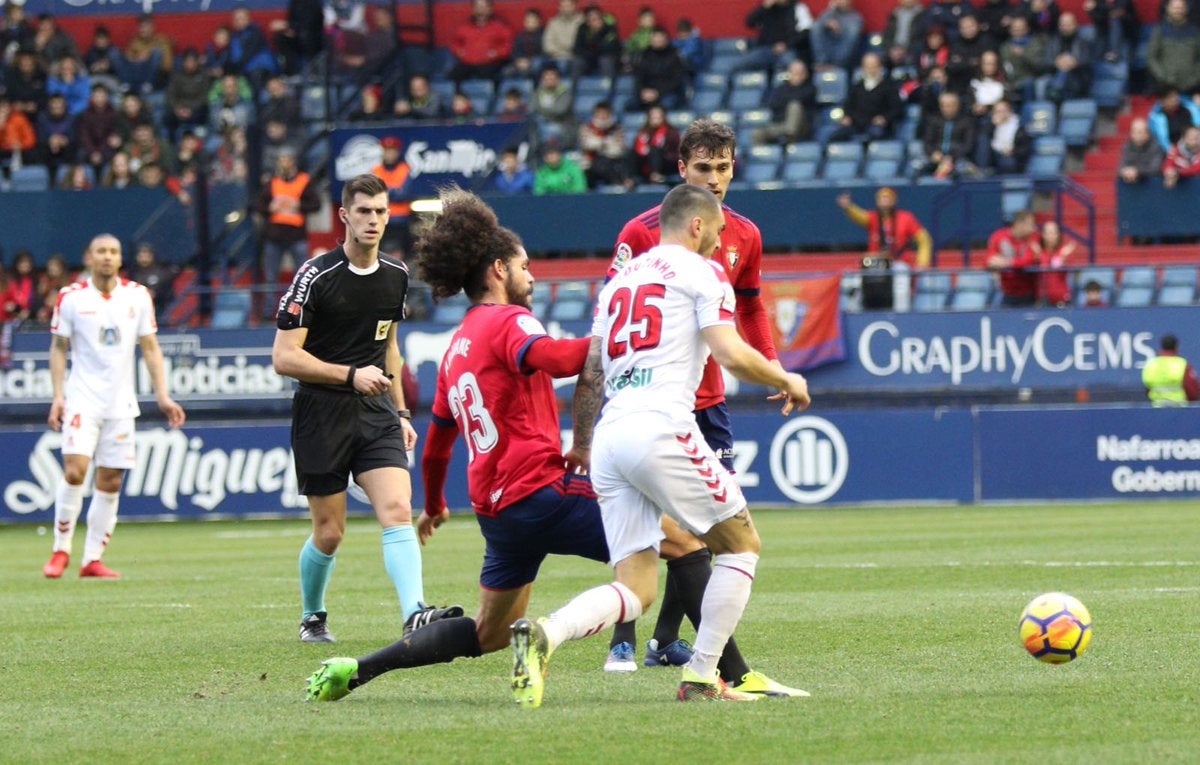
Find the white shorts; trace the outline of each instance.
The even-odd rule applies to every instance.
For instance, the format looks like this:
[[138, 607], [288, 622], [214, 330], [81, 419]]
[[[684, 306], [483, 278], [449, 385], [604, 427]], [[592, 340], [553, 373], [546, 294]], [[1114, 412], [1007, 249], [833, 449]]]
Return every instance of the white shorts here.
[[135, 418], [102, 419], [68, 410], [64, 413], [62, 433], [62, 454], [67, 455], [80, 455], [88, 457], [99, 467], [127, 470], [134, 468], [136, 463]]
[[746, 501], [736, 481], [706, 443], [695, 421], [676, 422], [656, 413], [647, 413], [599, 423], [595, 432], [591, 465], [592, 483], [599, 500], [611, 560], [614, 564], [642, 550], [652, 547], [657, 551], [663, 537], [659, 517], [665, 512], [694, 534], [703, 535], [715, 525], [732, 517], [746, 507]]

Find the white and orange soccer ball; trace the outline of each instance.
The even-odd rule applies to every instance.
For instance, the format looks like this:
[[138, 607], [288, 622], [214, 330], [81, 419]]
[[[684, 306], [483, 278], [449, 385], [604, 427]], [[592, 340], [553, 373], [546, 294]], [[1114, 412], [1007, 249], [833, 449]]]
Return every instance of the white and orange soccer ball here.
[[1092, 618], [1087, 608], [1077, 599], [1064, 593], [1053, 592], [1041, 595], [1031, 601], [1022, 613], [1019, 624], [1020, 638], [1024, 646], [1033, 657], [1041, 661], [1054, 664], [1066, 663], [1075, 659], [1087, 650], [1092, 638]]

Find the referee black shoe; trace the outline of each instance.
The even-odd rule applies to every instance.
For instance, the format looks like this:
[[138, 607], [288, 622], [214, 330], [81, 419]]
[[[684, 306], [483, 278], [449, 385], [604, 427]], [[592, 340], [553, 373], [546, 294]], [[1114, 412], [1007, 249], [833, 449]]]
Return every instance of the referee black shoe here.
[[302, 642], [311, 643], [332, 643], [336, 642], [327, 625], [327, 613], [322, 611], [311, 614], [301, 622], [299, 630], [299, 637]]
[[403, 631], [404, 636], [433, 622], [441, 620], [460, 617], [464, 616], [464, 609], [458, 605], [453, 605], [441, 608], [431, 606], [418, 602], [419, 609], [405, 621]]

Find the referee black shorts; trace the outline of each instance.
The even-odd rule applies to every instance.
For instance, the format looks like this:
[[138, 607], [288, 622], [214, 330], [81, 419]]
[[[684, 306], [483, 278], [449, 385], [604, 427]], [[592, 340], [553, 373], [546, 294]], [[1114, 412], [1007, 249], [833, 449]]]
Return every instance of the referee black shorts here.
[[409, 468], [399, 416], [390, 395], [365, 396], [327, 391], [301, 385], [294, 396], [291, 443], [294, 454], [299, 493], [303, 495], [328, 496], [346, 491], [350, 474], [358, 475], [373, 469], [385, 467]]

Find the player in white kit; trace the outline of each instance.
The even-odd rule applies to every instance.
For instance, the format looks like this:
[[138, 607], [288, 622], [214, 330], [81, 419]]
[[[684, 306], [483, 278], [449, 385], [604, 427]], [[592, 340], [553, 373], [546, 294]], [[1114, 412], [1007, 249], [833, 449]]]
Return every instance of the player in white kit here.
[[[677, 696], [680, 700], [758, 700], [758, 695], [729, 690], [716, 672], [716, 664], [748, 601], [761, 545], [739, 487], [705, 441], [694, 418], [695, 394], [708, 353], [738, 378], [779, 388], [786, 398], [783, 415], [810, 402], [805, 378], [773, 365], [739, 337], [734, 325], [735, 297], [721, 266], [708, 259], [717, 247], [725, 220], [718, 199], [705, 189], [684, 184], [667, 193], [661, 208], [661, 243], [620, 270], [600, 293], [588, 358], [575, 392], [575, 440], [567, 462], [592, 470], [592, 481], [598, 495], [616, 582], [584, 592], [548, 618], [516, 621], [512, 628], [514, 698], [522, 707], [540, 706], [548, 657], [562, 642], [588, 637], [614, 624], [636, 619], [653, 600], [657, 589], [657, 551], [663, 537], [659, 518], [664, 512], [705, 541], [715, 555], [692, 658], [685, 667]], [[602, 397], [607, 399], [592, 448], [592, 428]]]
[[42, 571], [47, 578], [60, 578], [69, 563], [74, 526], [82, 508], [83, 483], [92, 459], [96, 460], [95, 485], [88, 512], [87, 531], [81, 577], [120, 578], [100, 560], [116, 522], [120, 487], [126, 471], [135, 465], [135, 419], [139, 414], [135, 373], [135, 348], [140, 345], [159, 406], [171, 427], [180, 427], [186, 418], [183, 409], [168, 394], [162, 354], [157, 341], [153, 300], [146, 287], [119, 277], [122, 260], [121, 244], [113, 235], [101, 234], [92, 239], [87, 251], [92, 270], [90, 278], [61, 289], [51, 323], [50, 369], [54, 395], [47, 422], [53, 430], [61, 430], [65, 475], [56, 495], [53, 555]]

